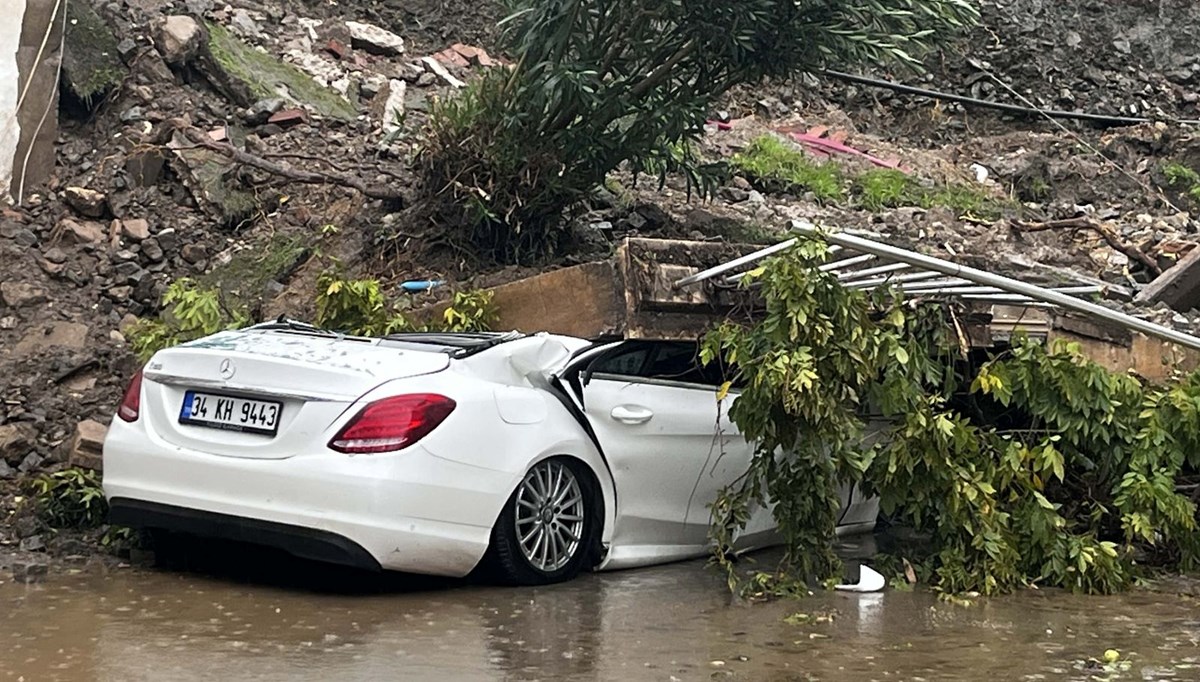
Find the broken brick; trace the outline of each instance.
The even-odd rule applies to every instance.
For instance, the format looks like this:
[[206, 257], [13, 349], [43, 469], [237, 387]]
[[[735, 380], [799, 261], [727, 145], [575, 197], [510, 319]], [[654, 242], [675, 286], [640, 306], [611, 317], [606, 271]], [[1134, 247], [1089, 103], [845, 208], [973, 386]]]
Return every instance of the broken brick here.
[[470, 66], [470, 61], [464, 56], [453, 48], [447, 48], [447, 49], [437, 53], [432, 57], [443, 65], [448, 65], [453, 67], [464, 68]]
[[282, 126], [308, 122], [308, 115], [303, 109], [295, 108], [280, 110], [269, 117], [268, 122], [274, 124]]

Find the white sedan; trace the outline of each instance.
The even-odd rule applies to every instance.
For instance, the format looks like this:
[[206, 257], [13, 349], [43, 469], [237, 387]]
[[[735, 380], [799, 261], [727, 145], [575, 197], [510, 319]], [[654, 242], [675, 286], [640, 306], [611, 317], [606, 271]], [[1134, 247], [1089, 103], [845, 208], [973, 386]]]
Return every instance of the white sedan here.
[[[274, 545], [298, 556], [366, 568], [462, 577], [481, 565], [507, 583], [536, 584], [567, 580], [583, 569], [618, 569], [702, 556], [708, 551], [709, 507], [721, 489], [745, 472], [753, 449], [727, 417], [736, 390], [720, 402], [715, 397], [723, 377], [698, 364], [695, 342], [632, 340], [593, 344], [580, 339], [542, 334], [403, 334], [380, 338], [350, 337], [285, 320], [223, 333], [158, 352], [130, 383], [104, 444], [104, 485], [114, 523]], [[839, 532], [871, 530], [878, 503], [846, 488]], [[778, 542], [769, 508], [757, 509], [738, 541], [739, 548], [763, 547]]]

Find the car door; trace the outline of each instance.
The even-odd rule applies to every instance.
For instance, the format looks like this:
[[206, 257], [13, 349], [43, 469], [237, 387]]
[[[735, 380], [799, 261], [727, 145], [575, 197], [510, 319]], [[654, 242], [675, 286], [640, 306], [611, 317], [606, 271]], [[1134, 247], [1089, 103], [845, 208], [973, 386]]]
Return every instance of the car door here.
[[704, 467], [720, 449], [716, 435], [719, 416], [715, 387], [699, 384], [695, 375], [696, 342], [641, 341], [622, 342], [586, 360], [571, 380], [581, 398], [582, 408], [611, 467], [617, 496], [617, 525], [612, 542], [627, 545], [678, 545], [703, 543], [703, 538], [687, 532], [689, 505]]

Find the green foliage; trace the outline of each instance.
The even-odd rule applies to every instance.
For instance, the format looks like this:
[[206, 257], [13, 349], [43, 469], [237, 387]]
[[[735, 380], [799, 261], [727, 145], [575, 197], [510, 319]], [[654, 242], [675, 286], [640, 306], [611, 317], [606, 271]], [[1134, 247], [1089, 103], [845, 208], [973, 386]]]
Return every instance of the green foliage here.
[[493, 302], [493, 292], [484, 290], [458, 291], [453, 296], [450, 304], [444, 312], [439, 331], [458, 332], [481, 332], [491, 330], [496, 321], [497, 317]]
[[339, 277], [332, 271], [326, 271], [319, 276], [317, 281], [316, 316], [315, 321], [318, 326], [354, 334], [372, 336], [388, 333], [393, 324], [394, 315], [388, 308], [378, 280], [374, 279], [345, 280]]
[[714, 188], [724, 169], [694, 157], [686, 143], [698, 139], [712, 104], [731, 87], [826, 64], [862, 62], [916, 64], [915, 57], [932, 42], [977, 20], [977, 12], [967, 0], [867, 0], [851, 4], [821, 0], [746, 0], [734, 3], [633, 0], [508, 0], [511, 15], [504, 21], [503, 48], [517, 60], [512, 69], [491, 69], [457, 97], [434, 104], [418, 164], [429, 214], [453, 231], [448, 238], [481, 254], [505, 261], [533, 260], [554, 252], [563, 245], [562, 215], [623, 163], [636, 173], [682, 172], [694, 189], [704, 194]]
[[804, 154], [776, 136], [764, 135], [753, 140], [746, 150], [732, 158], [732, 165], [740, 171], [768, 185], [768, 189], [786, 189], [812, 192], [818, 200], [825, 202], [838, 202], [844, 198], [845, 192], [840, 168], [834, 163], [816, 163]]
[[225, 329], [234, 329], [245, 325], [249, 320], [248, 314], [239, 304], [226, 305], [217, 289], [204, 287], [188, 278], [182, 278], [170, 284], [163, 297], [164, 312], [160, 320], [140, 320], [129, 332], [131, 346], [141, 360], [146, 361], [158, 350], [209, 335]]
[[939, 206], [983, 218], [998, 217], [1001, 203], [980, 190], [962, 184], [932, 185], [923, 183], [914, 176], [895, 169], [874, 169], [847, 177], [839, 166], [832, 162], [816, 163], [796, 146], [774, 135], [764, 135], [753, 140], [747, 149], [733, 158], [732, 165], [771, 191], [811, 191], [819, 201], [836, 203], [847, 199], [847, 190], [865, 208], [873, 211], [904, 206], [932, 207]]
[[1179, 188], [1193, 200], [1200, 202], [1200, 173], [1190, 167], [1177, 163], [1168, 163], [1163, 166], [1163, 171], [1169, 186]]
[[94, 471], [77, 468], [70, 468], [58, 472], [40, 475], [32, 481], [32, 491], [35, 507], [39, 517], [52, 528], [91, 528], [103, 524], [107, 511], [107, 504], [97, 475]]
[[[750, 503], [770, 498], [787, 543], [785, 559], [774, 572], [760, 572], [741, 586], [751, 593], [797, 593], [800, 585], [836, 576], [838, 565], [832, 551], [838, 483], [852, 479], [880, 497], [882, 509], [894, 520], [930, 537], [932, 545], [912, 571], [946, 593], [999, 593], [1032, 583], [1102, 594], [1125, 588], [1138, 574], [1137, 555], [1167, 565], [1193, 569], [1200, 558], [1195, 503], [1175, 490], [1181, 476], [1200, 467], [1200, 373], [1164, 388], [1147, 387], [1132, 376], [1113, 373], [1084, 358], [1076, 346], [1059, 343], [1050, 348], [1020, 339], [1009, 352], [962, 376], [954, 371], [956, 356], [949, 352], [950, 309], [911, 304], [886, 291], [871, 295], [841, 288], [833, 275], [817, 270], [827, 255], [823, 244], [803, 241], [795, 250], [759, 268], [745, 279], [760, 284], [767, 312], [754, 327], [726, 323], [706, 338], [702, 359], [735, 365], [744, 387], [730, 414], [744, 434], [760, 443], [745, 478], [719, 498], [714, 508], [715, 559], [729, 571], [731, 586], [740, 584], [727, 555], [735, 530], [744, 524]], [[966, 411], [963, 390], [971, 391], [974, 405], [991, 404], [1020, 426], [1000, 431], [981, 409]]]
[[378, 336], [407, 331], [430, 331], [469, 332], [488, 331], [495, 322], [496, 316], [491, 291], [473, 290], [456, 292], [439, 322], [431, 324], [417, 324], [394, 306], [387, 303], [379, 281], [375, 279], [346, 280], [331, 271], [327, 271], [318, 278], [317, 313], [316, 322], [318, 326], [357, 335]]

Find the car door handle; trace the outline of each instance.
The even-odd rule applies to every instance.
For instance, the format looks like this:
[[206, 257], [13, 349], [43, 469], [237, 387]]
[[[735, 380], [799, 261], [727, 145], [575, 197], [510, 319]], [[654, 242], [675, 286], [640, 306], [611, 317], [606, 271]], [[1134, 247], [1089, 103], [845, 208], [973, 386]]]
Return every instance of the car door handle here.
[[626, 405], [620, 405], [613, 408], [611, 412], [611, 417], [615, 420], [622, 423], [634, 425], [639, 424], [643, 424], [651, 420], [653, 416], [653, 412], [645, 407]]

